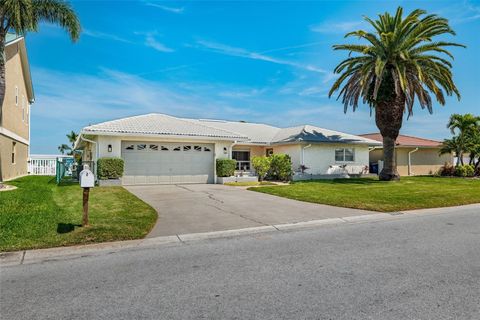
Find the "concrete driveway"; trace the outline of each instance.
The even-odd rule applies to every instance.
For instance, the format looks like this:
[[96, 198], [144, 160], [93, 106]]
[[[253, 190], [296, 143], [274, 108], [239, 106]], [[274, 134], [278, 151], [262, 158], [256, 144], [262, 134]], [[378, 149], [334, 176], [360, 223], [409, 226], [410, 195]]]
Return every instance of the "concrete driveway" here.
[[194, 185], [166, 185], [144, 186], [129, 186], [125, 188], [155, 208], [159, 214], [159, 218], [149, 237], [228, 230], [296, 222], [370, 214], [374, 212], [323, 205], [297, 201], [246, 190], [242, 188], [221, 185], [207, 184], [196, 184]]

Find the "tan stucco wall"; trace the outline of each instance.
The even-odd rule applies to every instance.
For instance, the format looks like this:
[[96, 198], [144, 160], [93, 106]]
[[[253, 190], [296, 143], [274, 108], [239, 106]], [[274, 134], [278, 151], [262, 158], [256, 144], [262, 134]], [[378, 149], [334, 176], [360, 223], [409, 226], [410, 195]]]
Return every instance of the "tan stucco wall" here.
[[[0, 122], [1, 126], [25, 139], [29, 140], [29, 122], [28, 117], [30, 110], [23, 71], [20, 54], [19, 53], [17, 44], [12, 44], [6, 48], [6, 56], [7, 60], [6, 67], [6, 88], [5, 97], [2, 110], [2, 118]], [[16, 103], [16, 87], [18, 87], [18, 106]], [[25, 109], [22, 109], [22, 102]], [[25, 113], [23, 119], [23, 111]]]
[[[419, 148], [419, 150], [411, 154], [411, 165], [412, 175], [422, 175], [435, 174], [446, 162], [452, 163], [453, 161], [452, 155], [446, 154], [441, 156], [438, 154], [439, 148]], [[396, 148], [397, 169], [400, 175], [404, 176], [408, 175], [408, 153], [416, 148]], [[379, 160], [383, 160], [383, 149], [378, 149], [370, 152], [370, 163], [375, 162]]]
[[16, 142], [16, 150], [15, 163], [12, 163], [12, 144], [15, 140], [9, 138], [2, 135], [0, 135], [0, 154], [1, 176], [3, 181], [10, 180], [20, 176], [26, 175], [27, 173], [28, 150], [28, 146], [19, 142]]

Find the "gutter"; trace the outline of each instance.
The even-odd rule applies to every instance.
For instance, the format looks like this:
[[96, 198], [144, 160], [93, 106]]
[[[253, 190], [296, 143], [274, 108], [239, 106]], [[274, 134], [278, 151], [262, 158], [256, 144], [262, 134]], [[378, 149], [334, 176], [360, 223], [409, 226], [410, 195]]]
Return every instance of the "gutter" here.
[[416, 149], [415, 147], [415, 149], [408, 152], [408, 174], [409, 176], [413, 175], [413, 173], [411, 169], [411, 155], [419, 150], [418, 146]]

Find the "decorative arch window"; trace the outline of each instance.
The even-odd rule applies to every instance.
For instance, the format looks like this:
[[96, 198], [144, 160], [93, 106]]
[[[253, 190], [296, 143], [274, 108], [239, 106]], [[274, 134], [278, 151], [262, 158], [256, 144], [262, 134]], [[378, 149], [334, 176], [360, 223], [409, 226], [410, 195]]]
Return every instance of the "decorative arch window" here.
[[146, 144], [138, 144], [137, 146], [137, 150], [142, 151], [140, 150], [145, 150], [146, 148]]
[[168, 147], [162, 146], [161, 147], [161, 151], [168, 151], [169, 150]]
[[178, 146], [174, 148], [173, 151], [181, 151], [181, 147], [179, 146]]
[[150, 144], [149, 147], [150, 150], [154, 151], [158, 151], [158, 145], [154, 144]]
[[125, 147], [125, 150], [134, 150], [134, 145], [132, 144], [133, 145], [129, 145]]
[[208, 147], [204, 147], [204, 151], [207, 152], [211, 152], [211, 149]]
[[191, 151], [191, 149], [192, 147], [188, 145], [184, 145], [186, 146], [183, 146], [183, 151]]
[[194, 150], [197, 151], [202, 151], [202, 147], [200, 146], [194, 146]]

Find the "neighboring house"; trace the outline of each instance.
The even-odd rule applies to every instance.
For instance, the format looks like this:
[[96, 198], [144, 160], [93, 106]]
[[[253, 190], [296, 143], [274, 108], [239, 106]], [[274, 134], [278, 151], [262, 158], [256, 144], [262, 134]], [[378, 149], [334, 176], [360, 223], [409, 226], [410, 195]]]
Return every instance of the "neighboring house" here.
[[95, 161], [102, 157], [122, 157], [125, 162], [125, 171], [122, 183], [126, 185], [137, 184], [212, 183], [216, 182], [215, 159], [222, 158], [231, 158], [237, 160], [237, 170], [252, 171], [251, 156], [261, 156], [277, 153], [287, 154], [291, 156], [293, 169], [297, 172], [302, 164], [309, 168], [307, 172], [314, 174], [326, 174], [331, 166], [347, 165], [347, 171], [354, 173], [362, 172], [369, 162], [369, 146], [381, 144], [375, 141], [357, 136], [307, 125], [288, 128], [279, 128], [264, 124], [228, 121], [179, 118], [162, 114], [147, 114], [101, 123], [83, 128], [74, 147], [83, 150], [82, 156], [84, 161]]
[[27, 54], [24, 37], [11, 34], [7, 34], [5, 50], [5, 77], [6, 85], [5, 96], [0, 115], [0, 181], [10, 180], [28, 173], [27, 164], [29, 151], [30, 137], [30, 106], [34, 101], [34, 95]]
[[[404, 135], [399, 135], [396, 141], [396, 152], [397, 170], [401, 176], [414, 175], [428, 175], [436, 173], [445, 163], [453, 164], [453, 156], [449, 154], [440, 155], [439, 152], [443, 144], [439, 141]], [[370, 151], [370, 164], [377, 164], [379, 160], [383, 162], [383, 151], [381, 147], [378, 147]], [[360, 136], [370, 139], [382, 142], [382, 136], [378, 133], [373, 133], [371, 134], [363, 134]]]

